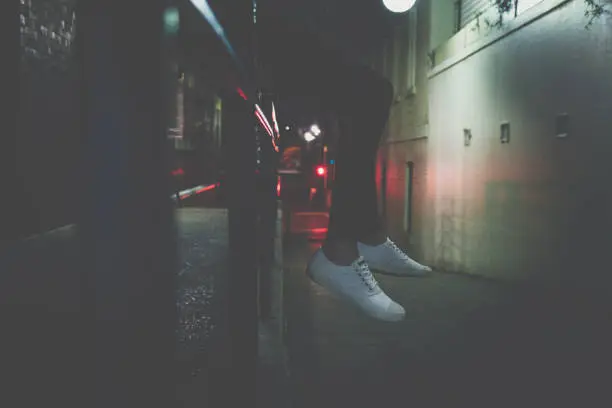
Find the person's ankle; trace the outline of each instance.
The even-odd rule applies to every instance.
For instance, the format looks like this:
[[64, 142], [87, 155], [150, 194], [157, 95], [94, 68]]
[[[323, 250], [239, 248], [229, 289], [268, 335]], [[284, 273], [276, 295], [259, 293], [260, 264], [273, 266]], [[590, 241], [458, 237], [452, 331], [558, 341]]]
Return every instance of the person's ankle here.
[[381, 231], [379, 232], [378, 232], [362, 236], [359, 240], [360, 243], [370, 246], [375, 246], [380, 245], [386, 242], [388, 237], [386, 233], [385, 233]]
[[337, 265], [342, 266], [346, 266], [350, 265], [359, 257], [359, 253], [356, 241], [344, 240], [326, 240], [322, 247], [323, 252], [328, 259], [328, 260]]

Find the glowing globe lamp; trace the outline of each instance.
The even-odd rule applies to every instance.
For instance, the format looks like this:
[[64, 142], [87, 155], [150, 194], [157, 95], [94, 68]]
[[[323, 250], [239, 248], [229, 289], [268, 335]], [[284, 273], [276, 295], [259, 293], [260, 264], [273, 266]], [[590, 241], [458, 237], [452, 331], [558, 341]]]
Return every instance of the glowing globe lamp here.
[[417, 0], [382, 0], [386, 8], [390, 11], [394, 13], [403, 13], [411, 9], [415, 4]]

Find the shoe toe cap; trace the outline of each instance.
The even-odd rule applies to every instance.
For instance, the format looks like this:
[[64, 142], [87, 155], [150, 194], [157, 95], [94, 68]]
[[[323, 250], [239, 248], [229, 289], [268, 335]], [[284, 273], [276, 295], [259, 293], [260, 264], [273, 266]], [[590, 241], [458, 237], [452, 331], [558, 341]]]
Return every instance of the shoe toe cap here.
[[397, 303], [392, 301], [387, 307], [386, 312], [389, 317], [389, 320], [394, 321], [396, 321], [403, 320], [405, 316], [405, 310], [401, 305]]
[[419, 268], [418, 273], [420, 273], [422, 275], [428, 275], [431, 271], [432, 273], [432, 268], [431, 268], [427, 266], [421, 266], [423, 267]]

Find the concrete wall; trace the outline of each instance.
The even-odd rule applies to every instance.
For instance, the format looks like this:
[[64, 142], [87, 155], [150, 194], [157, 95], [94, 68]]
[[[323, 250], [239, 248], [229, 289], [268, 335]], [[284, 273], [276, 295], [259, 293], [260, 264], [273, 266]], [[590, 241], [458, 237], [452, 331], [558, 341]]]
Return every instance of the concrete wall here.
[[[580, 1], [552, 1], [544, 0], [509, 23], [500, 31], [465, 45], [432, 71], [429, 83], [429, 106], [430, 120], [429, 165], [435, 175], [428, 186], [435, 219], [435, 246], [426, 250], [428, 259], [443, 268], [508, 279], [579, 280], [607, 277], [606, 252], [611, 242], [612, 188], [609, 178], [612, 173], [612, 68], [612, 18], [598, 20], [590, 30], [585, 30], [584, 3]], [[571, 130], [566, 138], [557, 137], [556, 126], [558, 115], [568, 114]], [[508, 122], [511, 130], [510, 143], [500, 143], [500, 124]], [[470, 146], [464, 146], [463, 129], [470, 129], [473, 136]]]
[[[452, 36], [452, 9], [446, 2], [432, 0], [418, 2], [417, 90], [415, 95], [399, 99], [394, 106], [379, 158], [379, 178], [387, 177], [384, 205], [388, 227], [394, 238], [409, 248], [411, 254], [441, 269], [511, 280], [535, 279], [550, 282], [566, 280], [596, 285], [607, 282], [606, 252], [612, 243], [612, 183], [607, 179], [612, 172], [612, 44], [612, 19], [604, 16], [587, 31], [584, 1], [524, 0], [520, 5], [518, 18], [506, 18], [501, 29], [481, 27], [475, 29], [472, 23]], [[413, 227], [409, 234], [404, 230], [406, 161], [415, 162], [412, 207]], [[568, 115], [569, 131], [567, 137], [557, 137], [557, 126], [564, 114]], [[500, 127], [503, 122], [510, 126], [510, 143], [500, 143]], [[464, 146], [464, 128], [472, 133], [470, 146]], [[432, 66], [427, 53], [434, 48], [437, 54]]]

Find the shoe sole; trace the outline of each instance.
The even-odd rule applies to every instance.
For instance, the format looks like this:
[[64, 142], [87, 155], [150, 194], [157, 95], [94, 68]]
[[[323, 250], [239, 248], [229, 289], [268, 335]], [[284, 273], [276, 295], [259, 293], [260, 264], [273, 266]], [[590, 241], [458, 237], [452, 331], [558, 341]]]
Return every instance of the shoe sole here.
[[431, 276], [432, 272], [431, 270], [421, 272], [414, 271], [416, 272], [405, 273], [401, 273], [386, 271], [382, 269], [369, 265], [372, 272], [378, 273], [379, 274], [392, 276], [397, 277], [406, 277], [425, 278]]

